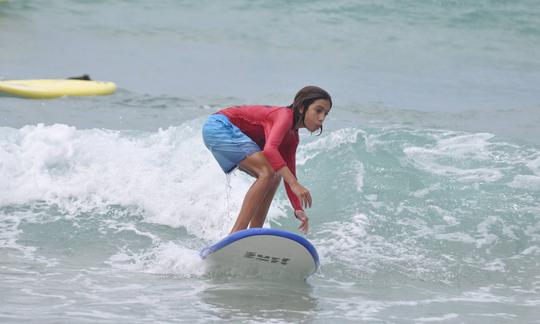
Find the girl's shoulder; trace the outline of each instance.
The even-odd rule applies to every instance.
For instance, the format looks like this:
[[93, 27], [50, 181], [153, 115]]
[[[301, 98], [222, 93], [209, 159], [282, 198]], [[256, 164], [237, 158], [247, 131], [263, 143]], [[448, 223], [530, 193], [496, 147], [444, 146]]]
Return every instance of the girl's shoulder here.
[[279, 119], [285, 119], [287, 120], [292, 118], [293, 112], [290, 108], [281, 106], [257, 105], [240, 105], [226, 108], [218, 112], [223, 114], [229, 117], [233, 117], [240, 118], [253, 121], [271, 120], [275, 121]]
[[292, 111], [291, 109], [285, 106], [281, 106], [263, 105], [248, 105], [244, 106], [241, 106], [247, 109], [254, 109], [263, 110], [269, 112], [276, 112], [274, 111], [285, 112]]
[[275, 114], [276, 113], [282, 115], [287, 115], [285, 116], [293, 115], [293, 110], [288, 107], [284, 106], [262, 106], [265, 107], [268, 111], [269, 109], [269, 113]]

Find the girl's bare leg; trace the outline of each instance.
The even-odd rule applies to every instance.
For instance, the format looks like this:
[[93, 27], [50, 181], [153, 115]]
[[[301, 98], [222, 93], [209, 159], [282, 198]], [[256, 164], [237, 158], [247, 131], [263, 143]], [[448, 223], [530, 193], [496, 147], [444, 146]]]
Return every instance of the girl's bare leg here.
[[281, 180], [281, 176], [276, 173], [272, 181], [272, 185], [266, 194], [263, 201], [256, 212], [251, 219], [249, 226], [251, 228], [258, 228], [263, 227], [267, 214], [276, 192], [280, 184]]
[[259, 208], [263, 203], [266, 195], [272, 188], [276, 174], [262, 152], [258, 152], [249, 156], [239, 164], [240, 168], [257, 178], [245, 195], [239, 215], [231, 231], [231, 233], [247, 228], [252, 218], [256, 215]]

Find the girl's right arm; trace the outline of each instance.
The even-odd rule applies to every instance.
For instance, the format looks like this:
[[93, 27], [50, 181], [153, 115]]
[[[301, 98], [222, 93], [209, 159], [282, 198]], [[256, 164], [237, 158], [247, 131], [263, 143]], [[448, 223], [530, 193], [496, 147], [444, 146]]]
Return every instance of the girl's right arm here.
[[309, 190], [302, 186], [287, 166], [285, 166], [280, 169], [276, 172], [282, 176], [284, 180], [289, 186], [295, 195], [300, 199], [301, 205], [305, 208], [310, 208], [312, 204], [312, 198]]
[[301, 223], [299, 227], [299, 230], [303, 232], [306, 235], [309, 229], [309, 220], [307, 216], [303, 210], [298, 210], [294, 212], [295, 216]]

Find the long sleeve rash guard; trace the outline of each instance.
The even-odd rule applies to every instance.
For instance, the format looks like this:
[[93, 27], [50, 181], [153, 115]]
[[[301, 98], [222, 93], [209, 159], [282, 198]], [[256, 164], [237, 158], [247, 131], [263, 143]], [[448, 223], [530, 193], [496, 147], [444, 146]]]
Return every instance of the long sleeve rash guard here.
[[[293, 128], [293, 110], [287, 107], [263, 106], [235, 106], [221, 110], [217, 113], [225, 115], [229, 120], [258, 145], [274, 170], [278, 171], [286, 165], [296, 178], [296, 163], [295, 159], [296, 151], [299, 141], [298, 131]], [[301, 204], [298, 198], [292, 191], [289, 185], [285, 182], [286, 192], [294, 210], [302, 210]]]

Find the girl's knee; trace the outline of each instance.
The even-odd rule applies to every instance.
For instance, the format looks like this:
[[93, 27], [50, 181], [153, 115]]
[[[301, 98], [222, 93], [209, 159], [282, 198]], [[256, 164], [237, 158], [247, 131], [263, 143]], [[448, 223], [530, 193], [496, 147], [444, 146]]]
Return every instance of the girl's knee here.
[[261, 169], [258, 175], [258, 178], [273, 182], [276, 176], [280, 176], [270, 167], [265, 167]]
[[273, 178], [273, 182], [272, 182], [275, 187], [279, 186], [280, 183], [282, 179], [282, 176], [277, 173], [275, 173]]

